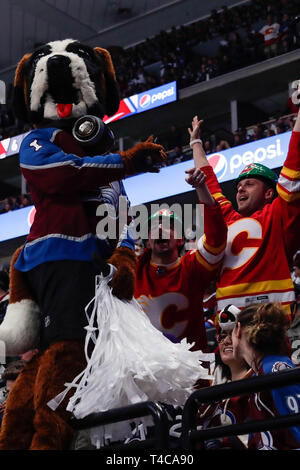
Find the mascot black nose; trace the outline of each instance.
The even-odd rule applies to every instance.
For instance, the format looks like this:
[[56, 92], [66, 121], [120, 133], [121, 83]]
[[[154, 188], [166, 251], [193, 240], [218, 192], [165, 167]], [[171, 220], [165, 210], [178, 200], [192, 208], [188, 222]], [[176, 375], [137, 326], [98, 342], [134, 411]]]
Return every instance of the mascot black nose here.
[[71, 61], [70, 58], [63, 55], [56, 54], [48, 59], [47, 63], [48, 71], [49, 73], [56, 72], [56, 73], [68, 67]]
[[77, 102], [77, 93], [73, 86], [74, 79], [73, 79], [70, 65], [71, 61], [69, 57], [60, 54], [56, 54], [51, 57], [47, 60], [48, 82], [48, 91], [52, 97], [55, 102], [60, 103], [73, 103]]

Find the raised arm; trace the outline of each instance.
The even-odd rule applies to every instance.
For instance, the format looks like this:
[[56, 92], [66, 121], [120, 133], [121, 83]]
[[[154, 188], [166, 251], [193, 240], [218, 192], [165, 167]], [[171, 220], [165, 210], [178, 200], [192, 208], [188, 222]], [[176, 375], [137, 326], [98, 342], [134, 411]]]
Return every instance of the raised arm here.
[[286, 250], [289, 260], [299, 248], [300, 244], [299, 238], [300, 228], [300, 108], [299, 110], [290, 140], [288, 154], [280, 174], [277, 186], [278, 198], [278, 204], [280, 204], [282, 221], [283, 226]]
[[188, 130], [190, 137], [190, 145], [193, 150], [193, 157], [196, 169], [201, 167], [209, 165], [203, 146], [201, 138], [201, 127], [204, 121], [198, 119], [198, 116], [194, 116], [191, 126]]
[[[121, 152], [113, 154], [94, 156], [84, 156], [80, 157], [74, 153], [63, 151], [61, 146], [56, 143], [57, 137], [63, 132], [54, 128], [37, 129], [26, 136], [22, 143], [20, 151], [20, 167], [28, 183], [43, 193], [54, 194], [65, 194], [71, 192], [95, 189], [112, 181], [120, 180], [127, 176], [148, 171], [153, 172], [159, 172], [155, 165], [167, 157], [162, 146], [154, 143], [152, 138], [138, 144], [126, 152]], [[65, 138], [69, 137], [64, 132]]]
[[207, 272], [211, 273], [212, 277], [214, 276], [220, 266], [224, 256], [227, 239], [227, 227], [220, 206], [211, 195], [206, 184], [206, 175], [198, 168], [193, 168], [186, 171], [187, 174], [186, 181], [196, 189], [199, 198], [199, 202], [204, 204], [204, 234], [198, 242], [198, 249], [196, 259]]

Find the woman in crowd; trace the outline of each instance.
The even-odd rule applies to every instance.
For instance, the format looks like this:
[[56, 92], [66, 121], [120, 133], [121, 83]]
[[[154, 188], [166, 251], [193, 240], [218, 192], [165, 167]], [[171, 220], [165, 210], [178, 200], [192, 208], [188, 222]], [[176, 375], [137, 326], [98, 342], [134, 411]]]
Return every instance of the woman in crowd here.
[[[242, 358], [250, 365], [257, 375], [263, 375], [295, 367], [288, 355], [287, 340], [287, 333], [288, 324], [284, 310], [279, 304], [268, 303], [249, 306], [239, 313], [232, 335], [234, 358]], [[300, 412], [300, 384], [283, 387], [279, 389], [269, 390], [253, 394], [250, 396], [247, 421], [265, 419], [277, 416]], [[300, 448], [300, 425], [294, 427], [254, 433], [250, 437], [248, 445], [249, 449], [264, 450], [271, 449], [284, 450]]]
[[[232, 305], [228, 305], [224, 309], [217, 317], [217, 334], [218, 350], [216, 354], [216, 363], [214, 371], [214, 378], [211, 385], [216, 385], [230, 381], [239, 380], [250, 377], [254, 372], [248, 365], [243, 358], [236, 358], [233, 356], [232, 333], [237, 316], [241, 312], [238, 308]], [[241, 422], [245, 419], [244, 411], [247, 407], [249, 396], [242, 396], [225, 399], [220, 402], [207, 405], [202, 405], [198, 411], [197, 420], [197, 429], [202, 429]], [[209, 450], [226, 449], [247, 449], [248, 435], [243, 436], [229, 437], [211, 440], [204, 443], [205, 448]]]

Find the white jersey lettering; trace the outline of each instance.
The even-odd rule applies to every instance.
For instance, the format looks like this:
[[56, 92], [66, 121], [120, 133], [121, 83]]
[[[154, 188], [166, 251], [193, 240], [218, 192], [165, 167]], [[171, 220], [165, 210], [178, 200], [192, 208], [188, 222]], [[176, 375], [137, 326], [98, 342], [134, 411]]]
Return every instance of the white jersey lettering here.
[[250, 218], [244, 218], [235, 222], [228, 226], [228, 233], [227, 244], [225, 252], [225, 257], [223, 265], [223, 269], [234, 269], [239, 268], [248, 262], [256, 253], [262, 240], [262, 226], [257, 220]]

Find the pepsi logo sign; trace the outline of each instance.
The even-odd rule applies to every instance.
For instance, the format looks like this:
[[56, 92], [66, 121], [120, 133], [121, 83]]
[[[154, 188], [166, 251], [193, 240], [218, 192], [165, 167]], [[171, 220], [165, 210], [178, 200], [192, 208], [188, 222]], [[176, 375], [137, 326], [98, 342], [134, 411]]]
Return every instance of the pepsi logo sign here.
[[139, 102], [139, 106], [142, 108], [148, 107], [149, 106], [151, 102], [151, 98], [150, 94], [143, 94], [140, 98]]
[[227, 170], [227, 160], [225, 156], [223, 154], [219, 153], [215, 153], [207, 157], [209, 164], [212, 166], [218, 180], [222, 179], [222, 178], [225, 174]]

